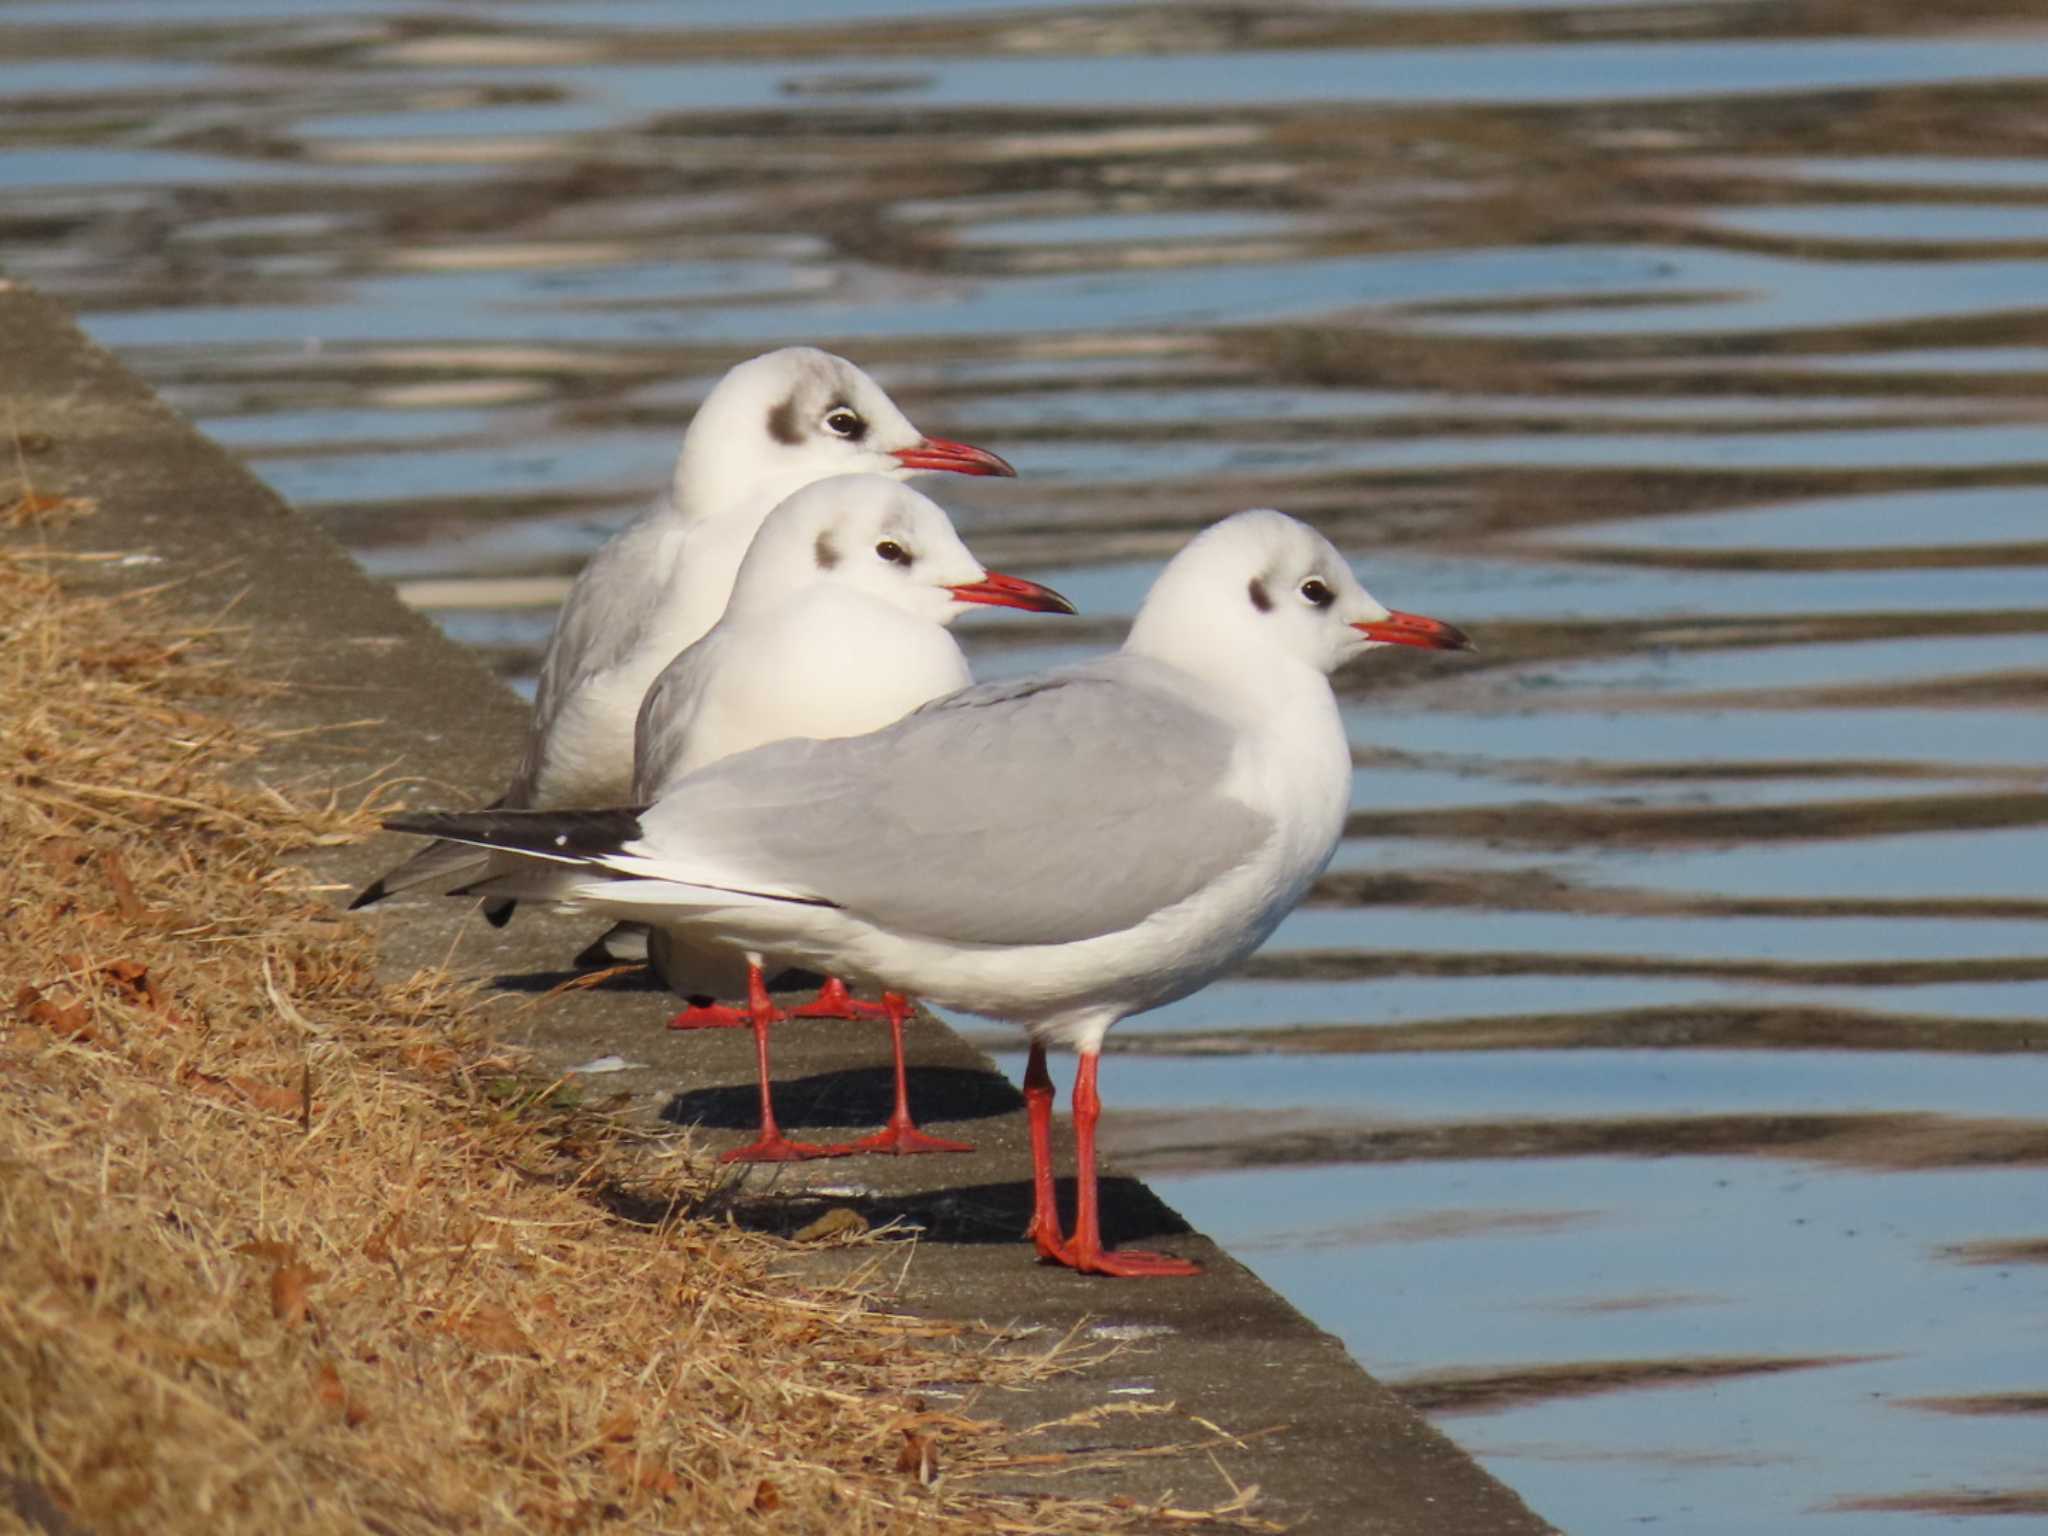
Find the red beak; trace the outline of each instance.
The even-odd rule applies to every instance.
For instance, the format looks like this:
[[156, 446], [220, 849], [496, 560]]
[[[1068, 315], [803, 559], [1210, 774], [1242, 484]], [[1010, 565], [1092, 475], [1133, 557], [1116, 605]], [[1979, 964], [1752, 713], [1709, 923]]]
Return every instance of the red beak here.
[[1446, 622], [1421, 615], [1391, 610], [1387, 618], [1379, 621], [1355, 623], [1352, 627], [1375, 641], [1439, 650], [1474, 650], [1471, 641], [1463, 631]]
[[893, 456], [908, 469], [949, 472], [977, 476], [1017, 477], [1015, 469], [999, 456], [978, 447], [939, 438], [926, 438], [914, 446], [894, 451]]
[[1078, 612], [1066, 598], [1049, 588], [1036, 583], [989, 570], [981, 581], [949, 587], [956, 599], [964, 602], [1017, 608], [1035, 612], [1073, 615]]

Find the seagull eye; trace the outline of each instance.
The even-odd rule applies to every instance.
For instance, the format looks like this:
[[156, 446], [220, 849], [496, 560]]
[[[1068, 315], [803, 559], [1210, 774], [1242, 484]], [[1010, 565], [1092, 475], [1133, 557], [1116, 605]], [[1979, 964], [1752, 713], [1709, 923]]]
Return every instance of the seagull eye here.
[[912, 562], [912, 555], [894, 540], [883, 540], [876, 545], [876, 553], [883, 561], [908, 567]]
[[1316, 578], [1309, 578], [1299, 589], [1302, 597], [1313, 606], [1319, 609], [1328, 608], [1334, 601], [1335, 594], [1325, 582]]
[[835, 407], [824, 417], [824, 425], [828, 431], [845, 440], [857, 442], [866, 434], [867, 423], [858, 413], [847, 407]]

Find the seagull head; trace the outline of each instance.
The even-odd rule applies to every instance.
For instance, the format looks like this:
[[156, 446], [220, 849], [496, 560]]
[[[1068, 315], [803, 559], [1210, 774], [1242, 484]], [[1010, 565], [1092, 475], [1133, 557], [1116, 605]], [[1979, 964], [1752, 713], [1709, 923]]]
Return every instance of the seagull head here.
[[819, 583], [857, 591], [908, 614], [943, 625], [976, 605], [1010, 607], [1036, 612], [1072, 614], [1076, 610], [1063, 596], [1040, 584], [986, 569], [959, 537], [947, 514], [937, 503], [908, 486], [879, 474], [839, 475], [810, 484], [781, 502], [764, 522], [744, 560], [733, 591], [732, 606], [785, 603], [801, 588]]
[[867, 473], [903, 478], [916, 473], [942, 471], [973, 475], [1014, 476], [1015, 470], [993, 452], [922, 434], [872, 378], [848, 360], [813, 348], [795, 347], [764, 354], [731, 368], [702, 404], [687, 430], [674, 475], [677, 506], [711, 516], [739, 503], [773, 506], [801, 487], [826, 476]]
[[1250, 510], [1230, 516], [1196, 536], [1163, 570], [1135, 619], [1127, 647], [1183, 666], [1226, 665], [1232, 670], [1255, 669], [1263, 662], [1285, 657], [1328, 674], [1365, 651], [1388, 644], [1439, 650], [1470, 650], [1471, 643], [1461, 630], [1443, 621], [1387, 608], [1366, 591], [1340, 553], [1316, 529], [1274, 510]]

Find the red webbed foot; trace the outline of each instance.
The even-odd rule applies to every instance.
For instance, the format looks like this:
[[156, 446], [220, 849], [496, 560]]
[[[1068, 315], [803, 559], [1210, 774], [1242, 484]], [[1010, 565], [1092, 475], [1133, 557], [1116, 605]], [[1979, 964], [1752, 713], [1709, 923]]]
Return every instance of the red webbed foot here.
[[902, 1155], [937, 1153], [968, 1153], [974, 1150], [971, 1144], [937, 1137], [924, 1132], [908, 1122], [899, 1124], [893, 1121], [879, 1132], [850, 1144], [848, 1151], [859, 1153], [875, 1152]]
[[753, 1143], [722, 1153], [717, 1161], [724, 1163], [794, 1162], [850, 1155], [855, 1149], [849, 1146], [808, 1144], [790, 1140], [777, 1132], [758, 1137]]
[[891, 1015], [885, 1004], [867, 1002], [854, 998], [839, 978], [829, 978], [813, 1000], [790, 1010], [790, 1017], [857, 1020], [886, 1019]]
[[[750, 1027], [754, 1021], [748, 1010], [715, 1003], [693, 1003], [671, 1018], [666, 1026], [672, 1030]], [[779, 1022], [781, 1016], [779, 1012], [767, 1022]]]
[[1200, 1264], [1170, 1255], [1137, 1249], [1091, 1250], [1070, 1240], [1048, 1251], [1048, 1244], [1033, 1233], [1040, 1256], [1081, 1273], [1121, 1278], [1162, 1278], [1195, 1276], [1204, 1273]]

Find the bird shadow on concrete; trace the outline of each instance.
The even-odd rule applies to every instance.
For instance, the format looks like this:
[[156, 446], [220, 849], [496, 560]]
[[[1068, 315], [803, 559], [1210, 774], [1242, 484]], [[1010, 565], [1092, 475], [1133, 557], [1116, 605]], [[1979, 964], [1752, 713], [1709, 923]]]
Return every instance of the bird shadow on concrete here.
[[[824, 1128], [864, 1132], [876, 1129], [888, 1118], [893, 1102], [893, 1069], [887, 1066], [833, 1070], [774, 1081], [775, 1116], [785, 1130]], [[1006, 1080], [985, 1071], [935, 1066], [911, 1066], [907, 1073], [911, 1105], [920, 1123], [987, 1119], [1021, 1108], [1020, 1094]], [[678, 1091], [660, 1111], [660, 1120], [678, 1126], [726, 1131], [753, 1130], [759, 1121], [759, 1097], [757, 1085], [749, 1080]]]
[[[876, 1229], [892, 1223], [928, 1242], [966, 1245], [1023, 1243], [1032, 1215], [1032, 1189], [1029, 1181], [1017, 1180], [902, 1193], [789, 1197], [734, 1194], [720, 1210], [738, 1225], [780, 1236], [794, 1235], [829, 1210], [849, 1207]], [[1192, 1228], [1137, 1180], [1118, 1175], [1100, 1179], [1101, 1223], [1105, 1241], [1112, 1246], [1192, 1232]], [[1072, 1178], [1056, 1181], [1063, 1222], [1071, 1227], [1076, 1195]]]
[[[831, 1209], [850, 1208], [874, 1228], [895, 1224], [929, 1242], [956, 1244], [1020, 1244], [1032, 1214], [1033, 1186], [1024, 1179], [825, 1195], [799, 1189], [762, 1188], [758, 1177], [726, 1184], [689, 1207], [690, 1214], [729, 1219], [744, 1229], [792, 1237]], [[893, 1104], [893, 1071], [887, 1064], [822, 1071], [775, 1079], [775, 1108], [782, 1128], [803, 1140], [850, 1140], [881, 1127]], [[907, 1073], [911, 1104], [921, 1126], [971, 1142], [975, 1134], [959, 1124], [1022, 1114], [1022, 1096], [1006, 1078], [982, 1068], [912, 1065]], [[1099, 1182], [1103, 1237], [1113, 1247], [1193, 1230], [1138, 1179], [1106, 1173]], [[676, 1091], [657, 1116], [666, 1125], [728, 1133], [754, 1131], [759, 1121], [758, 1087], [749, 1079]], [[870, 1153], [833, 1162], [846, 1169], [848, 1186], [887, 1184], [895, 1172], [932, 1168], [955, 1161], [944, 1155], [902, 1158]], [[677, 1208], [621, 1188], [592, 1191], [621, 1220], [655, 1228], [679, 1213]], [[549, 970], [499, 975], [492, 984], [502, 991], [537, 996], [575, 980], [586, 972]], [[649, 968], [607, 977], [580, 990], [623, 995], [669, 994]], [[1056, 1187], [1064, 1221], [1071, 1222], [1076, 1198], [1073, 1178], [1061, 1178]], [[776, 978], [778, 992], [815, 985], [817, 979], [798, 972]]]
[[[987, 1245], [1023, 1243], [1032, 1213], [1033, 1191], [1027, 1179], [928, 1189], [825, 1194], [806, 1190], [777, 1191], [747, 1188], [735, 1181], [689, 1207], [690, 1215], [727, 1220], [744, 1229], [782, 1237], [794, 1237], [828, 1212], [843, 1209], [857, 1213], [872, 1230], [891, 1226], [926, 1243]], [[1112, 1174], [1099, 1179], [1100, 1219], [1105, 1242], [1113, 1246], [1193, 1232], [1192, 1228], [1137, 1179]], [[658, 1226], [676, 1213], [672, 1208], [620, 1189], [598, 1192], [615, 1216], [639, 1225]], [[1074, 1179], [1063, 1178], [1056, 1185], [1063, 1223], [1071, 1225], [1076, 1197]], [[846, 1159], [849, 1170], [862, 1166], [862, 1159]]]
[[[1021, 1242], [1032, 1215], [1033, 1191], [1028, 1179], [947, 1184], [942, 1175], [959, 1161], [946, 1155], [903, 1158], [868, 1153], [831, 1163], [846, 1172], [847, 1189], [827, 1195], [804, 1189], [762, 1189], [757, 1177], [723, 1186], [699, 1210], [778, 1237], [795, 1235], [830, 1210], [851, 1209], [873, 1228], [894, 1224], [930, 1243], [999, 1244]], [[776, 1081], [776, 1117], [786, 1131], [829, 1132], [831, 1141], [873, 1130], [886, 1118], [892, 1101], [892, 1073], [886, 1066], [819, 1073]], [[913, 1067], [909, 1074], [911, 1101], [921, 1123], [969, 1141], [975, 1134], [956, 1124], [1019, 1114], [1023, 1101], [1017, 1089], [999, 1074], [963, 1068]], [[1139, 1180], [1110, 1173], [1099, 1180], [1102, 1228], [1111, 1245], [1190, 1232], [1191, 1228]], [[727, 1131], [752, 1131], [759, 1114], [758, 1091], [751, 1082], [680, 1091], [663, 1108], [660, 1118], [671, 1124]], [[1072, 1177], [1056, 1181], [1061, 1209], [1069, 1222], [1077, 1199]], [[900, 1175], [915, 1178], [914, 1188], [889, 1189]], [[942, 1176], [937, 1188], [926, 1182], [932, 1174]]]

